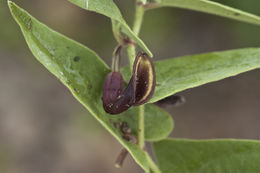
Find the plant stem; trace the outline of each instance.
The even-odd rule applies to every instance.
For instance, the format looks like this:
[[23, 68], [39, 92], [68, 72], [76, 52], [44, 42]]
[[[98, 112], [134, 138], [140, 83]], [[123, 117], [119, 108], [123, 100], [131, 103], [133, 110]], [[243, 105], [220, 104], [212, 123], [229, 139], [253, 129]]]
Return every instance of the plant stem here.
[[144, 105], [142, 105], [138, 107], [138, 144], [141, 149], [144, 149], [145, 145], [144, 132]]
[[111, 68], [113, 72], [119, 72], [120, 70], [120, 54], [122, 46], [120, 45], [118, 45], [115, 49], [112, 56], [112, 63]]
[[[144, 149], [145, 147], [144, 127], [145, 123], [144, 122], [144, 105], [142, 105], [138, 107], [138, 144], [141, 149]], [[137, 37], [140, 31], [143, 19], [144, 11], [144, 6], [140, 5], [136, 5], [135, 17], [133, 27], [133, 31]], [[131, 71], [136, 56], [136, 52], [135, 47], [133, 44], [129, 44], [127, 49], [129, 60]], [[146, 153], [147, 155], [148, 163], [150, 168], [153, 173], [161, 173], [157, 166], [151, 158], [148, 153]], [[139, 0], [136, 0], [137, 4], [139, 3], [143, 3]]]
[[148, 157], [147, 155], [148, 161], [148, 163], [150, 168], [152, 172], [153, 173], [161, 173], [161, 172], [157, 166], [148, 154], [147, 153]]
[[113, 19], [111, 19], [112, 26], [112, 30], [115, 38], [117, 42], [121, 45], [123, 44], [122, 39], [121, 41], [119, 29], [118, 22]]
[[[144, 133], [144, 106], [139, 106], [138, 111], [138, 144], [141, 149], [143, 149], [145, 146]], [[144, 10], [143, 6], [139, 5], [136, 5], [135, 17], [133, 27], [133, 32], [138, 36], [141, 26], [143, 20]], [[136, 55], [135, 46], [131, 44], [130, 44], [127, 49], [129, 60], [131, 71]], [[140, 0], [137, 0], [136, 3], [138, 4]]]
[[[133, 27], [133, 31], [136, 35], [137, 37], [140, 31], [143, 19], [144, 11], [144, 10], [143, 6], [139, 5], [136, 5], [135, 17]], [[132, 69], [132, 68], [136, 55], [135, 46], [131, 44], [129, 44], [127, 49], [129, 60], [131, 71]], [[139, 1], [140, 0], [137, 0], [137, 4]]]
[[143, 20], [144, 10], [143, 6], [139, 5], [137, 5], [136, 8], [135, 18], [133, 26], [133, 32], [137, 35], [139, 34], [141, 26]]
[[132, 70], [134, 63], [134, 62], [136, 55], [135, 46], [133, 45], [129, 45], [127, 49], [128, 56], [129, 60], [129, 65], [131, 73], [133, 69]]
[[120, 153], [116, 160], [115, 165], [116, 168], [121, 168], [126, 157], [128, 153], [128, 152], [124, 147], [120, 152]]

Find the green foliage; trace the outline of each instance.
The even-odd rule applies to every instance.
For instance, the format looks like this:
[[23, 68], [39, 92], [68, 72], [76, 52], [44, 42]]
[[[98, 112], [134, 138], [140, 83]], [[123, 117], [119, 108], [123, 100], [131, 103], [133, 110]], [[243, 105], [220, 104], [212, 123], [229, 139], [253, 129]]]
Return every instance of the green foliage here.
[[[50, 29], [38, 21], [21, 8], [9, 1], [9, 8], [14, 18], [19, 25], [30, 49], [37, 60], [41, 63], [65, 85], [79, 102], [86, 107], [93, 116], [126, 148], [140, 166], [147, 172], [161, 173], [140, 143], [145, 141], [153, 141], [156, 156], [158, 160], [160, 168], [163, 173], [182, 172], [259, 172], [260, 168], [258, 163], [260, 160], [258, 155], [260, 147], [258, 141], [221, 140], [199, 141], [175, 139], [164, 139], [169, 135], [173, 128], [173, 121], [170, 115], [152, 103], [183, 90], [191, 88], [232, 76], [260, 67], [260, 48], [249, 48], [187, 56], [160, 61], [155, 62], [155, 66], [157, 85], [153, 96], [149, 103], [140, 109], [134, 107], [123, 113], [115, 116], [110, 115], [104, 112], [101, 99], [103, 82], [110, 69], [96, 53], [88, 48]], [[215, 2], [203, 0], [161, 0], [143, 7], [154, 8], [168, 6], [182, 8], [204, 12], [259, 25], [260, 21], [259, 17]], [[112, 21], [114, 34], [117, 40], [120, 43], [119, 35], [124, 34], [137, 43], [143, 50], [152, 55], [149, 50], [140, 38], [130, 28], [126, 23], [115, 3], [111, 0], [68, 0], [71, 2], [85, 9], [99, 13], [109, 17]], [[122, 138], [122, 133], [118, 126], [119, 122], [126, 122], [132, 128], [132, 134], [141, 138], [146, 138], [137, 145], [127, 141]], [[138, 25], [134, 27], [139, 31], [144, 11], [140, 5], [136, 11], [136, 22]], [[121, 70], [126, 80], [130, 78], [129, 66]], [[130, 52], [134, 54], [135, 50], [132, 44]], [[145, 4], [145, 0], [139, 1]]]
[[[172, 130], [173, 128], [173, 121], [170, 115], [169, 114], [158, 107], [152, 104], [149, 104], [145, 105], [145, 132], [145, 139], [148, 141], [157, 141], [166, 138]], [[128, 120], [126, 121], [132, 125], [130, 126], [135, 128], [132, 128], [136, 131], [133, 131], [137, 134], [137, 114], [136, 109], [131, 109], [123, 115], [121, 115], [117, 118], [126, 119], [125, 114], [130, 116], [126, 117], [130, 119]]]
[[260, 142], [251, 140], [235, 140], [231, 139], [211, 140], [197, 140], [175, 139], [166, 139], [159, 142], [153, 143], [153, 146], [157, 160], [158, 160], [159, 166], [163, 173], [207, 173], [211, 172], [218, 173], [233, 173], [260, 172], [260, 159], [259, 155], [260, 149]]
[[260, 17], [237, 9], [223, 5], [219, 3], [207, 0], [161, 0], [157, 7], [176, 7], [181, 8], [198, 11], [216, 15], [228, 18], [237, 20], [254, 24], [259, 25], [260, 25]]
[[[121, 121], [128, 122], [129, 125], [136, 134], [138, 130], [136, 126], [137, 122], [137, 106], [131, 109], [118, 116], [112, 116], [104, 112], [101, 100], [102, 88], [103, 83], [106, 76], [110, 70], [106, 64], [100, 59], [96, 53], [80, 44], [50, 29], [36, 20], [26, 12], [10, 1], [9, 6], [13, 16], [20, 26], [29, 47], [36, 58], [65, 85], [67, 86], [77, 100], [84, 105], [97, 120], [126, 147], [136, 160], [145, 169], [147, 169], [146, 153], [135, 145], [123, 140], [120, 130], [114, 127], [114, 123]], [[173, 127], [173, 123], [171, 118], [168, 113], [153, 105], [148, 105], [144, 113], [148, 115], [145, 121], [146, 135], [148, 140], [152, 141], [161, 139], [167, 137]], [[150, 132], [156, 131], [156, 133], [152, 133]]]
[[82, 8], [87, 10], [96, 12], [104, 15], [116, 21], [119, 26], [118, 26], [121, 30], [121, 31], [132, 39], [145, 51], [152, 57], [152, 53], [138, 36], [136, 36], [127, 24], [123, 18], [120, 11], [116, 5], [113, 1], [114, 0], [97, 0], [99, 1], [93, 0], [68, 0], [71, 2]]
[[[245, 49], [241, 49], [226, 51], [218, 52], [214, 52], [203, 54], [187, 56], [176, 58], [169, 59], [162, 61], [155, 62], [155, 67], [157, 78], [157, 86], [154, 94], [150, 101], [151, 103], [181, 91], [215, 81], [228, 77], [236, 75], [240, 73], [255, 69], [260, 67], [260, 48], [247, 48]], [[128, 67], [121, 70], [125, 76], [125, 78], [129, 78], [130, 73]]]

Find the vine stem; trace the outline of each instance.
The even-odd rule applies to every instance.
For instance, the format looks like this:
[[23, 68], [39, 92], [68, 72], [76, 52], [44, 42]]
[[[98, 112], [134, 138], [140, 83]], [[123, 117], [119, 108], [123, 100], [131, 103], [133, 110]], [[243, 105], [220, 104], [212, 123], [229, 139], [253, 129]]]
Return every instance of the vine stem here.
[[[133, 31], [136, 36], [138, 36], [139, 33], [141, 28], [142, 23], [145, 10], [145, 4], [140, 0], [136, 0], [136, 4], [135, 17], [133, 25]], [[144, 126], [145, 125], [144, 120], [144, 109], [145, 109], [144, 105], [142, 105], [138, 107], [138, 146], [142, 149], [144, 150], [145, 149], [145, 145]], [[135, 44], [128, 44], [127, 50], [129, 61], [130, 67], [131, 72], [136, 55]], [[124, 41], [123, 43], [120, 37], [120, 34], [117, 23], [116, 21], [112, 20], [112, 25], [113, 33], [116, 39], [120, 45], [124, 45]], [[153, 173], [161, 173], [161, 172], [155, 163], [147, 152], [146, 153], [147, 159], [150, 170]], [[116, 65], [116, 62], [113, 62], [114, 65]]]
[[[142, 105], [138, 107], [138, 144], [141, 149], [143, 149], [145, 148], [144, 123], [144, 109], [145, 109], [144, 105]], [[135, 17], [133, 25], [133, 31], [137, 37], [139, 33], [141, 28], [142, 23], [145, 10], [143, 5], [137, 5], [143, 2], [139, 1], [141, 0], [137, 0], [136, 3], [137, 4], [136, 6]], [[128, 56], [129, 58], [130, 68], [132, 71], [132, 68], [136, 55], [135, 45], [131, 44], [129, 44], [127, 50]], [[147, 154], [148, 164], [150, 168], [151, 172], [156, 173], [161, 173], [157, 166], [149, 155], [150, 154], [146, 153]]]
[[147, 153], [148, 163], [152, 173], [161, 173], [161, 172], [157, 166], [148, 154]]
[[[141, 5], [136, 5], [136, 9], [135, 18], [133, 26], [133, 32], [137, 35], [139, 34], [141, 27], [141, 25], [143, 20], [144, 12], [144, 7]], [[138, 1], [137, 2], [138, 4]]]
[[[144, 106], [142, 105], [138, 107], [138, 144], [141, 149], [144, 149], [145, 145], [144, 132]], [[143, 19], [144, 11], [144, 10], [143, 6], [136, 4], [140, 3], [140, 0], [137, 0], [136, 3], [135, 17], [133, 25], [133, 31], [137, 37], [140, 31]], [[135, 47], [134, 45], [128, 45], [127, 51], [128, 53], [129, 60], [131, 71], [136, 56], [136, 52]]]
[[[144, 11], [145, 11], [143, 6], [141, 5], [136, 5], [135, 17], [133, 25], [133, 31], [136, 35], [137, 37], [140, 31], [143, 19]], [[131, 45], [128, 45], [127, 51], [129, 59], [130, 67], [132, 71], [133, 64], [136, 56], [135, 45], [129, 44]], [[138, 0], [137, 0], [136, 4], [140, 3], [142, 1]]]
[[138, 144], [141, 149], [144, 149], [145, 145], [144, 132], [144, 105], [140, 105], [138, 108]]

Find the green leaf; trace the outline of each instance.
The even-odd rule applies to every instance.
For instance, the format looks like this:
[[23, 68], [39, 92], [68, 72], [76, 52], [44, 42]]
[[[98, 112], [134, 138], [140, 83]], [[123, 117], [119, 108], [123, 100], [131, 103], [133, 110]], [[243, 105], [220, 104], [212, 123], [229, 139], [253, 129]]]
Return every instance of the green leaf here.
[[[163, 139], [167, 137], [171, 132], [173, 128], [173, 121], [170, 115], [169, 114], [158, 107], [152, 104], [149, 104], [145, 105], [145, 140], [150, 141], [158, 141]], [[116, 117], [114, 116], [117, 119], [122, 119], [124, 118], [129, 124], [132, 127], [134, 134], [138, 135], [137, 134], [138, 130], [137, 126], [138, 114], [137, 115], [138, 110], [136, 108], [132, 109], [131, 109], [124, 114]]]
[[172, 132], [174, 125], [173, 119], [169, 113], [152, 104], [149, 104], [145, 105], [145, 140], [152, 141], [158, 141], [168, 137], [168, 135]]
[[167, 139], [162, 141], [153, 143], [153, 146], [157, 160], [158, 160], [159, 166], [163, 173], [247, 173], [260, 172], [260, 159], [259, 155], [260, 151], [260, 142], [252, 140], [235, 140], [231, 139], [211, 140], [196, 140], [174, 139]]
[[[41, 63], [63, 83], [72, 93], [77, 100], [88, 109], [91, 114], [129, 151], [137, 162], [143, 169], [148, 170], [147, 153], [142, 150], [138, 146], [123, 140], [121, 131], [113, 125], [119, 121], [126, 121], [133, 130], [135, 132], [137, 132], [136, 126], [137, 107], [134, 107], [122, 114], [117, 116], [107, 114], [103, 109], [101, 98], [102, 92], [102, 87], [106, 76], [110, 71], [109, 67], [99, 58], [97, 54], [88, 48], [52, 30], [38, 21], [14, 3], [10, 1], [8, 2], [11, 13], [21, 29], [30, 49], [37, 60]], [[145, 114], [147, 114], [146, 120], [147, 140], [156, 140], [164, 138], [169, 134], [172, 129], [173, 123], [171, 117], [165, 112], [153, 105], [148, 105]], [[148, 132], [153, 132], [154, 128], [158, 130], [158, 132], [153, 134]], [[163, 125], [166, 130], [160, 130]], [[162, 124], [157, 123], [161, 121]]]
[[[152, 103], [174, 94], [183, 90], [195, 87], [211, 82], [223, 79], [232, 76], [236, 75], [240, 73], [255, 69], [260, 67], [260, 48], [248, 48], [244, 49], [241, 49], [209, 53], [203, 54], [186, 56], [182, 57], [169, 59], [155, 62], [155, 66], [157, 85], [153, 96], [149, 102]], [[129, 78], [130, 73], [128, 68], [123, 68], [122, 72], [125, 78]]]
[[253, 24], [260, 25], [260, 17], [237, 9], [215, 2], [206, 0], [160, 0], [162, 1], [154, 6], [157, 7], [174, 7], [181, 8], [198, 11], [216, 15], [224, 17], [241, 21], [246, 22]]
[[133, 32], [127, 24], [123, 18], [120, 11], [116, 5], [113, 1], [114, 0], [68, 0], [72, 3], [84, 9], [98, 13], [102, 14], [120, 23], [121, 25], [121, 32], [122, 32], [128, 36], [133, 40], [148, 54], [152, 57], [153, 56], [151, 52], [141, 39], [137, 36]]

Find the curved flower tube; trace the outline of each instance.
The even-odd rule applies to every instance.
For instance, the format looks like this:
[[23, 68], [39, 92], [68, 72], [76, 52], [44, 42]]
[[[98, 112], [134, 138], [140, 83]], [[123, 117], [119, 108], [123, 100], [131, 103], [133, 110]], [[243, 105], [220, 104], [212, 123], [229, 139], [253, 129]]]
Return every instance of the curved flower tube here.
[[146, 103], [150, 99], [153, 94], [156, 82], [154, 66], [152, 62], [150, 57], [145, 53], [138, 53], [135, 60], [133, 67], [133, 73], [130, 81], [125, 89], [123, 83], [123, 77], [119, 71], [113, 71], [108, 74], [104, 83], [103, 90], [103, 98], [102, 96], [103, 106], [105, 111], [110, 114], [117, 114], [121, 113], [125, 111], [132, 106], [137, 106]]

